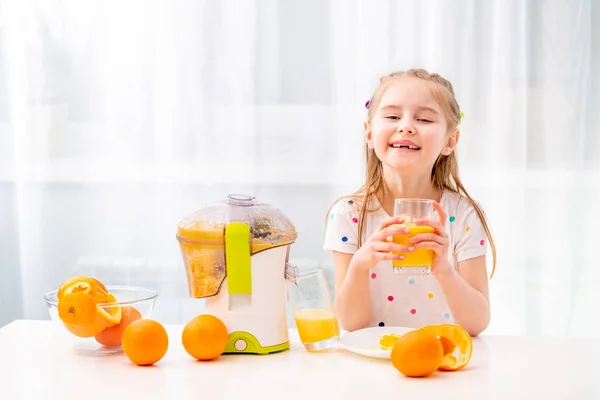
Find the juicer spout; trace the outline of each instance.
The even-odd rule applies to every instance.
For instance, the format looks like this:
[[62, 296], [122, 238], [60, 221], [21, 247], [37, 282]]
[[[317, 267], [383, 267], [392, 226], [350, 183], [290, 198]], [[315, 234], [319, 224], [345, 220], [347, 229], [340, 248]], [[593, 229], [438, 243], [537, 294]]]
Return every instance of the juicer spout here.
[[285, 267], [285, 279], [290, 281], [297, 285], [298, 285], [298, 278], [299, 274], [298, 271], [298, 267], [288, 262], [286, 262]]

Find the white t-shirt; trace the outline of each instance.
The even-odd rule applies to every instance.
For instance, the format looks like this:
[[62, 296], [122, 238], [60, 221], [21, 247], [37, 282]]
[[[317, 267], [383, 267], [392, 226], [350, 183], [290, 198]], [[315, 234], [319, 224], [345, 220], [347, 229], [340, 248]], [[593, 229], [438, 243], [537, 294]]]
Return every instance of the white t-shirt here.
[[[380, 261], [370, 271], [371, 317], [368, 326], [398, 326], [416, 328], [431, 324], [454, 323], [453, 318], [437, 281], [433, 274], [413, 276], [399, 275], [394, 274], [391, 261]], [[457, 268], [458, 262], [486, 254], [487, 250], [487, 238], [482, 224], [474, 208], [466, 197], [445, 190], [439, 203], [449, 217], [445, 227], [450, 239], [448, 259], [451, 265]], [[324, 248], [329, 251], [353, 254], [357, 251], [358, 225], [360, 208], [350, 199], [342, 199], [332, 207], [328, 220]], [[369, 208], [378, 210], [367, 214], [361, 243], [365, 243], [388, 215], [375, 198]]]

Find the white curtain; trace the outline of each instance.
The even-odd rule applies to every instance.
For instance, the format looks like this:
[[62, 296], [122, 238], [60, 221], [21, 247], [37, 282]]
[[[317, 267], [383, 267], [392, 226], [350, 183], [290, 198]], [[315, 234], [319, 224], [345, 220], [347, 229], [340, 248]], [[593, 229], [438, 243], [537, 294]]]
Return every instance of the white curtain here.
[[73, 273], [95, 274], [108, 283], [144, 285], [160, 291], [154, 317], [166, 323], [182, 323], [197, 312], [201, 301], [189, 299], [182, 262], [175, 238], [176, 223], [188, 213], [231, 192], [251, 194], [282, 209], [295, 223], [300, 237], [292, 249], [292, 260], [302, 268], [323, 268], [331, 279], [332, 260], [322, 248], [325, 214], [332, 200], [362, 184], [364, 106], [382, 73], [419, 66], [440, 73], [452, 81], [465, 116], [459, 150], [462, 178], [473, 196], [482, 203], [490, 219], [498, 248], [498, 269], [490, 283], [493, 314], [488, 333], [599, 336], [594, 319], [600, 303], [600, 269], [595, 255], [600, 198], [600, 5], [593, 0], [458, 0], [454, 1], [352, 0], [237, 0], [222, 1], [172, 0], [0, 0], [0, 305], [0, 325], [17, 318], [48, 318], [42, 295]]

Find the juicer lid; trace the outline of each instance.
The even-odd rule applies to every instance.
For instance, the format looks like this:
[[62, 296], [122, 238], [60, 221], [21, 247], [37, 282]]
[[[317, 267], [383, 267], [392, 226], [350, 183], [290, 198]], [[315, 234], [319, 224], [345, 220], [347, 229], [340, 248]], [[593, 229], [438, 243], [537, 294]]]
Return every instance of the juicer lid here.
[[268, 204], [256, 201], [255, 197], [239, 194], [229, 194], [225, 199], [208, 204], [189, 215], [179, 222], [177, 236], [179, 240], [190, 243], [210, 243], [217, 244], [222, 243], [226, 225], [232, 222], [242, 222], [250, 226], [251, 248], [252, 253], [269, 248], [293, 243], [297, 238], [297, 232], [291, 221], [278, 209]]

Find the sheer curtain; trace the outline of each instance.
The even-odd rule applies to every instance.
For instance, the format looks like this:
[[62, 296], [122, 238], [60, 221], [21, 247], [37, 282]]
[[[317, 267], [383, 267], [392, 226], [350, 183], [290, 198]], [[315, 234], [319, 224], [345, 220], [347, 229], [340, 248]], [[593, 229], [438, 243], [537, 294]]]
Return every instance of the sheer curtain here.
[[42, 295], [73, 273], [91, 273], [107, 282], [148, 286], [160, 292], [155, 318], [168, 323], [181, 323], [198, 311], [200, 301], [188, 299], [184, 272], [175, 237], [175, 225], [186, 214], [233, 191], [250, 194], [279, 207], [295, 222], [300, 237], [292, 249], [292, 260], [302, 268], [323, 268], [331, 278], [332, 260], [322, 249], [326, 209], [336, 197], [354, 190], [362, 183], [364, 106], [382, 73], [419, 66], [440, 73], [452, 81], [465, 116], [459, 150], [463, 182], [488, 213], [498, 247], [498, 269], [490, 283], [493, 313], [489, 333], [599, 336], [593, 321], [600, 298], [600, 273], [594, 251], [600, 200], [600, 78], [600, 6], [592, 0], [551, 1], [481, 1], [305, 0], [155, 1], [0, 0], [0, 266], [0, 326], [16, 318], [48, 318]]

